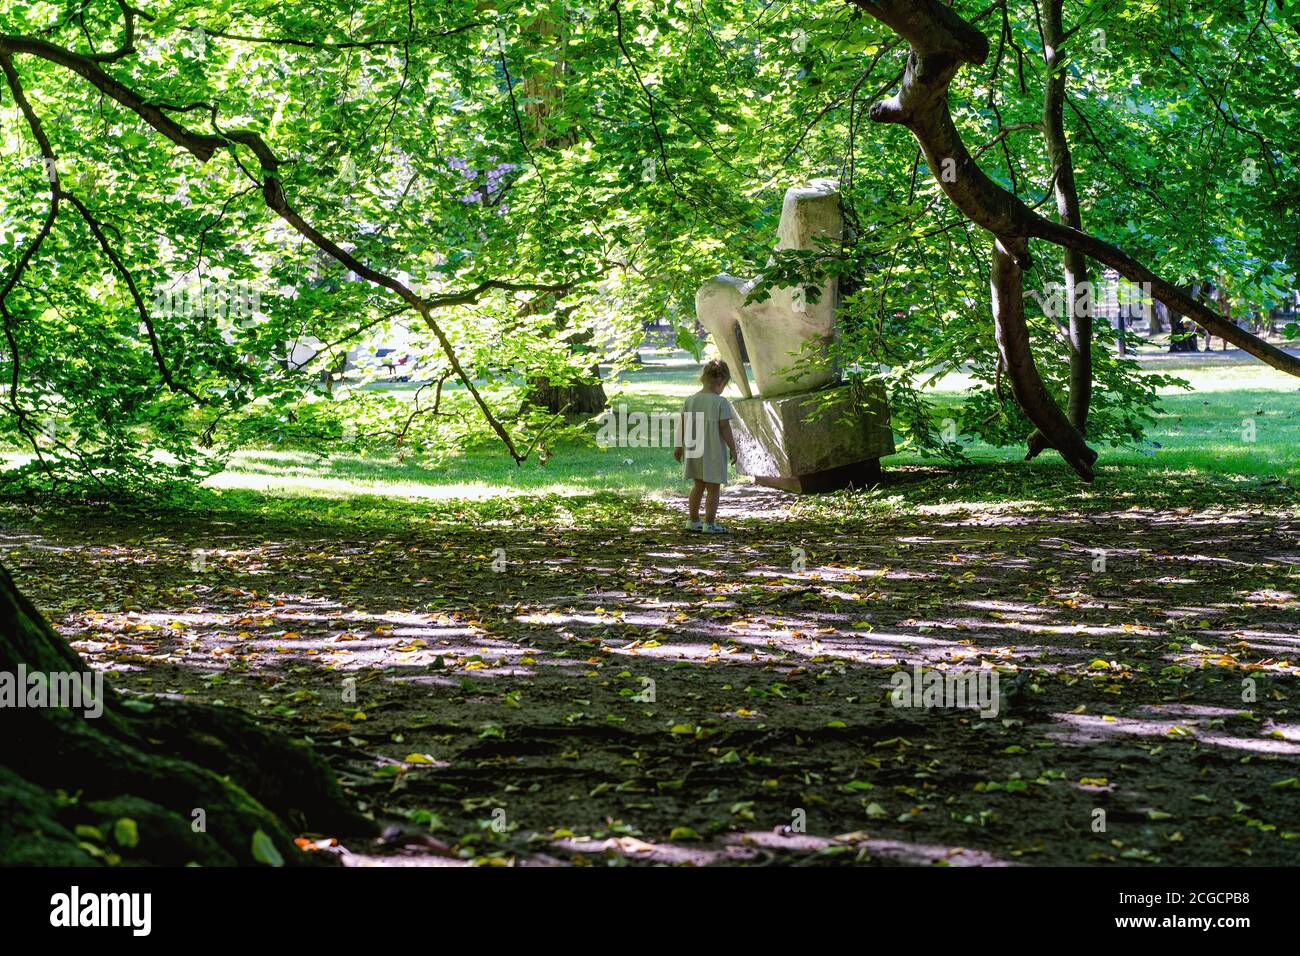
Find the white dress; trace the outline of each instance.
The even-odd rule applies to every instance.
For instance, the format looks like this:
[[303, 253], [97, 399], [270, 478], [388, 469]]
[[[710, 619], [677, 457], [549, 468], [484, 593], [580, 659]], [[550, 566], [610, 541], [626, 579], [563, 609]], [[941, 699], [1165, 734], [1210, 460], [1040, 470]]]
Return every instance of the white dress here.
[[687, 398], [682, 409], [683, 421], [679, 423], [679, 440], [684, 449], [683, 463], [684, 477], [689, 480], [697, 479], [709, 483], [725, 484], [728, 476], [729, 452], [721, 437], [720, 421], [733, 419], [733, 410], [729, 401], [721, 395], [706, 389]]

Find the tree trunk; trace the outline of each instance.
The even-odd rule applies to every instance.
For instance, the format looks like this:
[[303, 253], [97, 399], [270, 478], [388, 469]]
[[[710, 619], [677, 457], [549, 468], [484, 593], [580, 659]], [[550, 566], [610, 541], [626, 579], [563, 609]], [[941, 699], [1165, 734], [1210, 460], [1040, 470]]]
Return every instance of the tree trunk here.
[[[1194, 323], [1187, 322], [1184, 314], [1170, 307], [1168, 313], [1170, 324], [1170, 335], [1169, 352], [1174, 353], [1199, 352], [1199, 347], [1198, 341], [1199, 329]], [[1188, 295], [1194, 298], [1199, 295], [1200, 285], [1195, 283], [1184, 288]]]
[[[552, 129], [551, 119], [563, 98], [564, 76], [568, 71], [566, 53], [572, 26], [566, 16], [562, 24], [550, 15], [541, 15], [534, 19], [529, 28], [529, 36], [539, 50], [557, 43], [559, 50], [555, 58], [546, 60], [546, 66], [531, 73], [521, 82], [524, 92], [524, 112], [528, 120], [527, 132], [519, 131], [525, 149], [563, 149], [577, 141], [577, 130], [558, 132]], [[607, 406], [607, 397], [599, 378], [598, 366], [591, 370], [596, 381], [558, 385], [540, 377], [529, 378], [528, 404], [546, 409], [553, 414], [592, 415], [602, 412]], [[580, 349], [586, 337], [572, 341], [574, 350]]]
[[[1055, 195], [1059, 222], [1076, 229], [1082, 230], [1081, 214], [1071, 154], [1064, 127], [1063, 113], [1067, 72], [1060, 64], [1065, 36], [1062, 17], [1063, 0], [1047, 0], [1043, 9], [1043, 32], [1046, 45], [1044, 53], [1049, 73], [1045, 90], [1043, 123], [1045, 140], [1055, 175]], [[1076, 249], [1064, 248], [1063, 253], [1066, 300], [1069, 308], [1070, 375], [1067, 414], [1070, 421], [1081, 435], [1085, 435], [1092, 388], [1092, 363], [1091, 359], [1092, 319], [1088, 309], [1082, 307], [1079, 298], [1080, 291], [1088, 282], [1086, 257]]]
[[1189, 327], [1183, 315], [1171, 309], [1168, 313], [1170, 329], [1169, 353], [1195, 352], [1199, 351], [1195, 327]]
[[1276, 368], [1300, 377], [1300, 359], [1237, 327], [1128, 255], [1124, 250], [1073, 227], [1038, 215], [1010, 192], [993, 182], [979, 167], [961, 139], [952, 118], [948, 101], [949, 83], [964, 64], [984, 64], [989, 52], [988, 38], [939, 0], [852, 0], [864, 12], [887, 25], [911, 47], [898, 93], [871, 106], [869, 116], [874, 122], [903, 124], [916, 138], [940, 187], [968, 219], [1015, 246], [1027, 238], [1043, 239], [1111, 267], [1132, 283], [1149, 286], [1153, 295], [1172, 308], [1180, 309], [1210, 330]]
[[551, 14], [537, 16], [528, 26], [528, 35], [538, 52], [555, 43], [560, 48], [554, 59], [545, 58], [546, 66], [531, 72], [523, 78], [523, 109], [528, 121], [529, 147], [552, 148], [567, 148], [577, 141], [577, 129], [557, 132], [552, 128], [551, 119], [564, 99], [564, 77], [569, 71], [566, 53], [573, 27], [568, 17], [573, 15], [571, 9], [562, 24]]
[[951, 115], [948, 100], [949, 83], [964, 63], [983, 63], [989, 51], [987, 38], [947, 7], [937, 3], [906, 0], [855, 0], [856, 4], [900, 34], [911, 46], [900, 90], [890, 99], [874, 103], [869, 114], [873, 122], [903, 124], [917, 139], [931, 171], [946, 194], [965, 215], [994, 236], [991, 278], [992, 308], [998, 347], [1017, 401], [1036, 430], [1039, 448], [1031, 444], [1028, 458], [1044, 447], [1053, 447], [1085, 481], [1092, 481], [1095, 455], [1044, 386], [1033, 359], [1023, 308], [1023, 271], [1029, 261], [1027, 227], [1036, 217], [1019, 199], [993, 182], [979, 167], [962, 140]]
[[328, 767], [304, 745], [260, 727], [238, 710], [163, 699], [123, 699], [103, 682], [96, 706], [84, 698], [74, 707], [29, 706], [47, 703], [28, 692], [36, 680], [56, 685], [62, 678], [93, 682], [95, 675], [16, 587], [7, 569], [0, 565], [0, 672], [5, 748], [0, 753], [0, 865], [94, 865], [105, 862], [166, 865], [229, 865], [265, 862], [277, 854], [288, 866], [330, 861], [329, 854], [301, 852], [293, 843], [296, 832], [357, 835], [374, 833], [375, 825], [349, 805]]
[[1149, 302], [1147, 305], [1149, 320], [1148, 335], [1153, 336], [1162, 332], [1167, 331], [1166, 327], [1167, 323], [1164, 318], [1166, 314], [1166, 308], [1163, 303], [1155, 302]]
[[541, 378], [532, 378], [530, 382], [530, 388], [528, 394], [528, 404], [545, 408], [553, 414], [580, 415], [593, 415], [604, 411], [607, 405], [607, 397], [600, 380], [594, 382], [562, 385], [552, 384]]
[[[991, 276], [991, 295], [997, 345], [1017, 402], [1036, 427], [1035, 434], [1045, 446], [1054, 448], [1085, 481], [1091, 482], [1097, 453], [1086, 445], [1083, 438], [1056, 403], [1042, 381], [1032, 355], [1023, 309], [1023, 272], [1020, 263], [1027, 259], [1026, 241], [996, 238], [993, 245]], [[1027, 459], [1039, 453], [1031, 446]]]

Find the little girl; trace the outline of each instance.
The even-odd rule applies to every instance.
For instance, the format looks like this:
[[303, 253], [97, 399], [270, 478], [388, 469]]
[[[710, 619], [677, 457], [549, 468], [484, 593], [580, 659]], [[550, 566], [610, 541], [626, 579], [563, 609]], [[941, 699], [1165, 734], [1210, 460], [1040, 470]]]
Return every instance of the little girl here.
[[[729, 456], [731, 463], [736, 463], [736, 448], [730, 421], [733, 416], [732, 405], [721, 394], [730, 380], [730, 370], [724, 361], [712, 360], [705, 364], [700, 379], [703, 388], [685, 401], [677, 434], [674, 456], [679, 462], [684, 462], [684, 477], [694, 482], [689, 498], [690, 519], [686, 526], [687, 530], [711, 533], [727, 533], [728, 529], [715, 522], [721, 486], [727, 479]], [[706, 496], [704, 522], [700, 520], [701, 499]], [[691, 454], [685, 453], [689, 444]]]

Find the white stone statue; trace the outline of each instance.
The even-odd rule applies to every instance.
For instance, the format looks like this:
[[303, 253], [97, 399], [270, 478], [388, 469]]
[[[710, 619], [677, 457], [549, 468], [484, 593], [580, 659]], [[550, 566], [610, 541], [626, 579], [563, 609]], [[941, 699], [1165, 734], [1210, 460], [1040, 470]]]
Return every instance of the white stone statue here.
[[[830, 360], [829, 350], [834, 334], [837, 282], [833, 277], [821, 286], [817, 302], [809, 302], [802, 288], [773, 288], [767, 301], [743, 304], [758, 282], [722, 275], [706, 282], [696, 294], [696, 310], [699, 320], [711, 334], [723, 359], [732, 370], [733, 380], [747, 399], [753, 396], [736, 338], [737, 325], [744, 339], [759, 392], [764, 398], [811, 391], [840, 381]], [[819, 250], [819, 238], [841, 239], [843, 227], [837, 181], [821, 179], [786, 191], [778, 232], [777, 249]], [[799, 376], [791, 380], [792, 365], [800, 364]]]

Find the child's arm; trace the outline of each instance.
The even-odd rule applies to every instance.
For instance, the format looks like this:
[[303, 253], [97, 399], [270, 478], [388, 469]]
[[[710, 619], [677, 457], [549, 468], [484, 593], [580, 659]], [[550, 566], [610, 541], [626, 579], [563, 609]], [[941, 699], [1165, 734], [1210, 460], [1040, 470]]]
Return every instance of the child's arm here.
[[719, 427], [722, 440], [725, 446], [729, 449], [731, 462], [735, 464], [737, 460], [736, 446], [730, 420], [724, 419], [719, 422]]
[[684, 439], [683, 435], [685, 423], [685, 417], [683, 413], [679, 413], [675, 431], [674, 459], [680, 463], [683, 459], [684, 453]]

